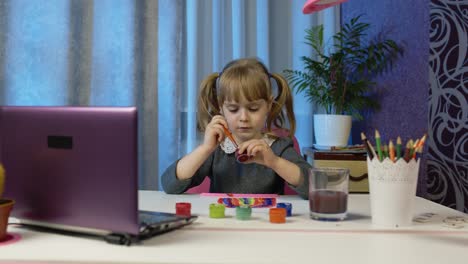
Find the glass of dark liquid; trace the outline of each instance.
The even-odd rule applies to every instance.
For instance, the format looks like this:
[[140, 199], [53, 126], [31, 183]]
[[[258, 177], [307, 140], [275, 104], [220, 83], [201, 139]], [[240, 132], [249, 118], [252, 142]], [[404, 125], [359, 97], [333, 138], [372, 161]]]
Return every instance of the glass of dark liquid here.
[[336, 221], [345, 219], [347, 214], [348, 196], [349, 169], [343, 168], [330, 168], [324, 167], [322, 168], [311, 168], [309, 175], [309, 195], [310, 217], [317, 220]]

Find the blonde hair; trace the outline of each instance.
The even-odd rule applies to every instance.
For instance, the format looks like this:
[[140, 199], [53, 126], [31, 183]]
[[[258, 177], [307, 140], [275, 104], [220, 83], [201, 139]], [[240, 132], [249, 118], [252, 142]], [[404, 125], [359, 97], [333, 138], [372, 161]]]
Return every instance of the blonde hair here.
[[[271, 102], [271, 110], [267, 116], [266, 125], [266, 133], [271, 133], [272, 126], [279, 128], [284, 128], [289, 130], [289, 136], [293, 136], [295, 132], [296, 124], [293, 108], [293, 98], [287, 82], [281, 75], [275, 73], [270, 74], [264, 64], [258, 60], [253, 58], [246, 58], [232, 61], [226, 65], [221, 73], [213, 73], [207, 76], [202, 82], [200, 86], [198, 100], [198, 128], [203, 132], [213, 116], [220, 114], [222, 105], [226, 100], [239, 102], [242, 97], [249, 101], [264, 99], [269, 103]], [[273, 99], [273, 88], [270, 79], [275, 79], [277, 86], [277, 95]], [[287, 120], [289, 124], [289, 128], [284, 127]]]

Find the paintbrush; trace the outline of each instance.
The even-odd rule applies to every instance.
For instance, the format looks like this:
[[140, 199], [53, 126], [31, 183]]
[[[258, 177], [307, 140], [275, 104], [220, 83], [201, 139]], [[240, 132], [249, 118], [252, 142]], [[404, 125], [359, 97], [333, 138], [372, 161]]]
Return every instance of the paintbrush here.
[[232, 134], [227, 128], [223, 126], [224, 131], [227, 136], [232, 142], [235, 146], [237, 150], [239, 148], [237, 143], [234, 138]]
[[235, 156], [236, 154], [236, 160], [241, 163], [245, 162], [251, 158], [246, 154], [246, 151], [244, 151], [244, 153], [238, 153], [239, 147], [232, 134], [227, 128], [223, 126], [224, 131], [227, 136], [232, 142], [235, 146], [236, 147], [236, 151]]

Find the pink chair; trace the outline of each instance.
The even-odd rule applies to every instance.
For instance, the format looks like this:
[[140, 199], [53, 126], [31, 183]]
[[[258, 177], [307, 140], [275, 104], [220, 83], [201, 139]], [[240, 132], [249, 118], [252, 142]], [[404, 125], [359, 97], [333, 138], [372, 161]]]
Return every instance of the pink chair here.
[[[204, 181], [199, 185], [191, 188], [186, 191], [186, 193], [190, 193], [193, 194], [209, 192], [210, 182], [210, 181], [209, 177], [205, 177]], [[284, 129], [273, 128], [272, 132], [279, 137], [287, 137], [288, 135], [288, 131]], [[285, 183], [284, 188], [284, 194], [286, 195], [297, 194], [287, 183]], [[297, 137], [293, 137], [293, 140], [294, 148], [300, 156], [301, 154], [299, 144], [296, 138]]]

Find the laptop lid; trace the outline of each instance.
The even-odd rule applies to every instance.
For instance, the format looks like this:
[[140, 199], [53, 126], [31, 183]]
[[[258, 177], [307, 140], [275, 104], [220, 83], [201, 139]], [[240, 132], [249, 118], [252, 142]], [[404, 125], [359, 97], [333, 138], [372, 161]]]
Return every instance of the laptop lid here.
[[61, 226], [71, 226], [79, 228], [131, 234], [139, 234], [138, 213], [137, 109], [133, 107], [50, 107], [4, 106], [0, 108], [0, 160], [6, 169], [6, 182], [4, 196], [16, 200], [12, 216], [22, 220]]

